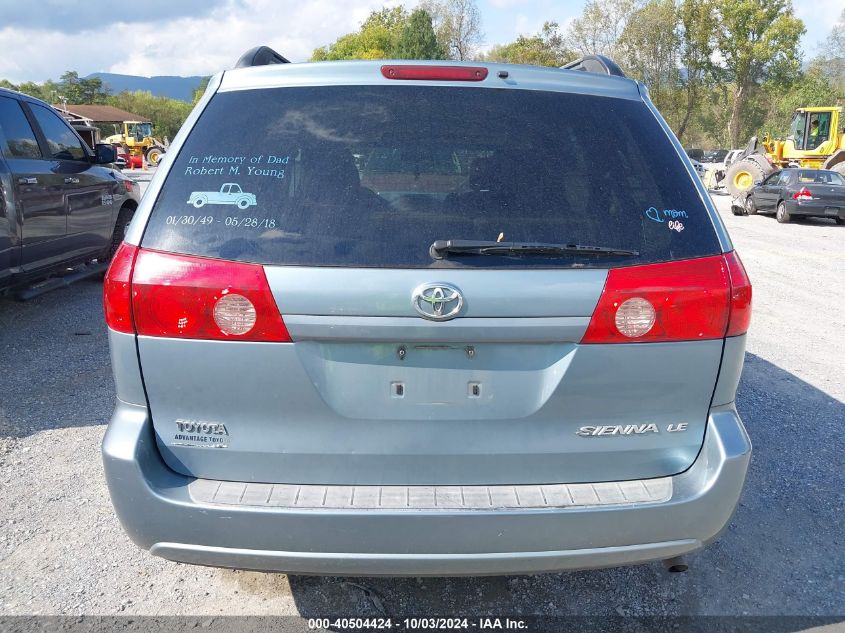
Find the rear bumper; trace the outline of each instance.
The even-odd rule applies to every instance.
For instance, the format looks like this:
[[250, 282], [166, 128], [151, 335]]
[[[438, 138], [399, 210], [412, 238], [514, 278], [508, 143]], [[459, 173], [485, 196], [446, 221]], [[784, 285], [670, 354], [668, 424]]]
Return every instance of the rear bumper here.
[[322, 509], [281, 507], [241, 500], [225, 503], [198, 501], [191, 487], [198, 480], [175, 473], [160, 458], [146, 408], [119, 402], [103, 442], [104, 467], [113, 503], [124, 529], [138, 546], [160, 556], [187, 563], [246, 569], [340, 575], [466, 575], [528, 573], [625, 565], [668, 558], [696, 550], [716, 538], [730, 519], [741, 494], [752, 446], [733, 405], [711, 409], [703, 448], [693, 465], [683, 473], [672, 477], [671, 498], [656, 502], [622, 502], [610, 505], [496, 509], [436, 508], [380, 509], [376, 508]]
[[845, 204], [840, 204], [826, 205], [815, 200], [807, 201], [786, 200], [785, 202], [786, 208], [790, 215], [801, 216], [823, 217], [845, 219]]

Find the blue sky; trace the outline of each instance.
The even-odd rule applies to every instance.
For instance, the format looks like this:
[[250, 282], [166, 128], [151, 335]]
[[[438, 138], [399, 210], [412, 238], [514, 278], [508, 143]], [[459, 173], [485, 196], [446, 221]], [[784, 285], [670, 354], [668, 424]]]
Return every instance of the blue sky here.
[[560, 0], [556, 2], [545, 0], [478, 0], [478, 5], [483, 17], [487, 43], [493, 44], [511, 41], [519, 34], [532, 34], [539, 31], [545, 21], [556, 21], [563, 27], [567, 22], [580, 14], [585, 3], [581, 0]]
[[[149, 0], [129, 10], [115, 10], [112, 0], [39, 0], [38, 10], [23, 10], [19, 0], [0, 0], [0, 77], [16, 82], [53, 80], [70, 68], [84, 76], [96, 70], [139, 75], [205, 75], [230, 67], [244, 51], [258, 44], [269, 44], [294, 61], [305, 61], [315, 47], [331, 42], [340, 35], [356, 29], [371, 10], [400, 3], [394, 0]], [[583, 10], [584, 0], [477, 0], [482, 17], [486, 46], [511, 41], [519, 34], [535, 34], [546, 20], [558, 21], [563, 27]], [[808, 57], [818, 53], [817, 44], [827, 36], [845, 4], [842, 0], [793, 0], [795, 10], [809, 28], [802, 42]], [[406, 7], [415, 4], [415, 0], [407, 0]]]

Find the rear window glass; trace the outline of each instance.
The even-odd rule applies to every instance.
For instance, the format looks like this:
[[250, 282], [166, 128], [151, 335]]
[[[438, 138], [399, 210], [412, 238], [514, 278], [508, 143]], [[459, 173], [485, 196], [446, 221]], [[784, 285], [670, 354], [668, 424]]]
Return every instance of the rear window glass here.
[[804, 170], [799, 172], [798, 173], [798, 182], [803, 183], [814, 183], [835, 184], [840, 185], [845, 184], [845, 180], [838, 172], [828, 171]]
[[[283, 88], [219, 93], [212, 99], [173, 164], [157, 200], [142, 243], [147, 248], [219, 258], [279, 265], [384, 267], [602, 267], [697, 257], [720, 252], [710, 218], [690, 177], [658, 123], [642, 102], [544, 91], [392, 85]], [[432, 241], [449, 239], [581, 244], [639, 251], [639, 255], [451, 256], [443, 260], [431, 259]]]

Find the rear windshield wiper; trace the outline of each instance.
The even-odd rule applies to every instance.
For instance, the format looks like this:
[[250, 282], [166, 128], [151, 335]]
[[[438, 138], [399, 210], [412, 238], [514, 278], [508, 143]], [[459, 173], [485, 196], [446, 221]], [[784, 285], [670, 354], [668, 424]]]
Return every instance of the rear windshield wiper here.
[[501, 242], [477, 240], [437, 240], [430, 246], [430, 256], [435, 259], [442, 259], [449, 254], [460, 255], [539, 255], [554, 256], [574, 255], [639, 256], [639, 251], [611, 247], [574, 244], [558, 244], [535, 242]]

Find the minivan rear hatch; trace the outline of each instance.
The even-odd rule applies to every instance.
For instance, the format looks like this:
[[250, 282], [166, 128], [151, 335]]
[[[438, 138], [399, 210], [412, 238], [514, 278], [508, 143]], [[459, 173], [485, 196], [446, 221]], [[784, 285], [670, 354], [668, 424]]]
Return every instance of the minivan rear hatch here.
[[[689, 172], [653, 113], [634, 90], [625, 97], [596, 96], [568, 89], [568, 71], [551, 71], [541, 89], [486, 81], [470, 85], [377, 81], [370, 85], [280, 87], [219, 92], [211, 100], [171, 164], [143, 236], [133, 284], [136, 311], [148, 311], [155, 326], [138, 334], [138, 350], [158, 444], [166, 463], [181, 473], [212, 479], [280, 483], [438, 485], [562, 483], [654, 478], [688, 469], [700, 448], [722, 352], [725, 322], [698, 326], [693, 309], [687, 329], [649, 340], [585, 338], [598, 306], [617, 279], [636, 279], [663, 298], [682, 282], [711, 307], [726, 302], [727, 276], [714, 226]], [[209, 301], [240, 294], [238, 278], [250, 275], [266, 288], [249, 295], [260, 322], [272, 311], [274, 336], [191, 330], [196, 321], [236, 323], [256, 316], [237, 298], [226, 299], [228, 313], [197, 297], [175, 305], [168, 297], [198, 276], [220, 289]], [[437, 240], [607, 248], [522, 249], [432, 253]], [[630, 317], [630, 328], [649, 316], [636, 304]]]

